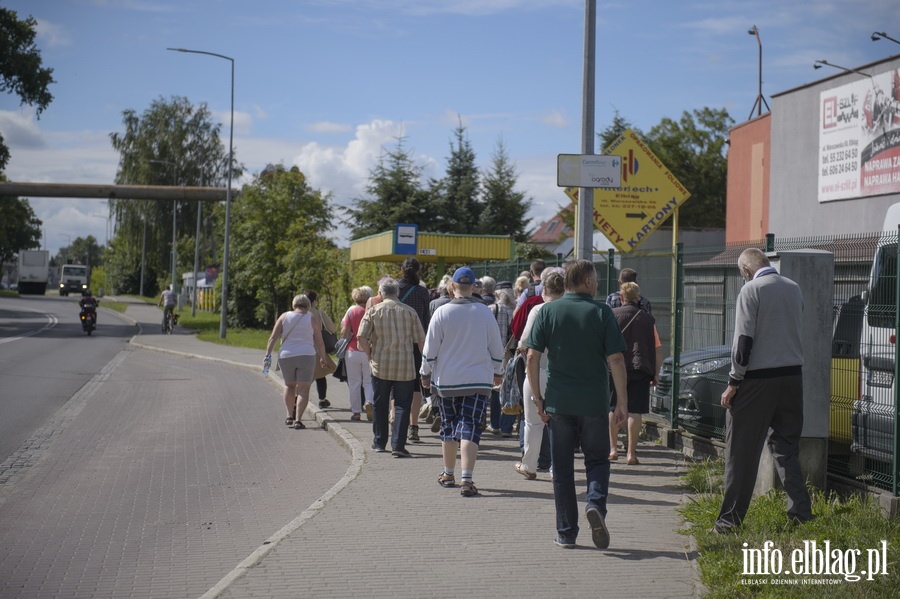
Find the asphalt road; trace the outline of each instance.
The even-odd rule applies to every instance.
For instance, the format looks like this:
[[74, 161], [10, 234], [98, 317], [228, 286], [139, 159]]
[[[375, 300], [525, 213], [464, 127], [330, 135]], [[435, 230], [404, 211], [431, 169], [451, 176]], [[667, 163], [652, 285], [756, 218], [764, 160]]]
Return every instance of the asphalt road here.
[[89, 337], [81, 330], [77, 297], [63, 298], [52, 296], [24, 296], [20, 298], [0, 298], [0, 416], [0, 464], [6, 459], [49, 418], [126, 346], [128, 341], [137, 331], [136, 327], [110, 311], [101, 311], [98, 317], [98, 329]]

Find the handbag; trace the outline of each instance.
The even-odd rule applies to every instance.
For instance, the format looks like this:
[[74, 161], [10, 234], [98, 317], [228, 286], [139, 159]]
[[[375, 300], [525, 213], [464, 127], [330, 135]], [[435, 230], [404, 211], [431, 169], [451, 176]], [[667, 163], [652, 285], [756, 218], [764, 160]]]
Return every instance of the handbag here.
[[336, 351], [337, 337], [335, 333], [328, 332], [323, 326], [322, 331], [322, 337], [326, 353], [332, 354]]
[[342, 363], [345, 358], [350, 339], [342, 337], [342, 338], [337, 340], [336, 345], [334, 350], [334, 354]]
[[336, 371], [337, 366], [330, 356], [326, 356], [325, 361], [326, 365], [323, 367], [317, 359], [314, 376], [314, 379], [319, 379], [328, 375]]
[[523, 406], [522, 387], [519, 382], [519, 377], [518, 372], [520, 364], [524, 366], [524, 358], [522, 354], [517, 352], [515, 356], [507, 363], [500, 389], [501, 413], [508, 415], [515, 415], [523, 413]]

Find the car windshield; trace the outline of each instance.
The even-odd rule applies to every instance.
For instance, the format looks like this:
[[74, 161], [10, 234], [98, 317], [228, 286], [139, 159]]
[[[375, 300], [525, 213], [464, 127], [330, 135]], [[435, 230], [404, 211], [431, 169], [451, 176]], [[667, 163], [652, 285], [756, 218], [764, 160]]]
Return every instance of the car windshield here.
[[78, 266], [80, 267], [65, 267], [63, 271], [63, 276], [86, 276], [86, 267]]
[[878, 250], [875, 260], [872, 286], [868, 300], [868, 322], [870, 326], [892, 328], [895, 323], [895, 308], [897, 297], [897, 244], [881, 246]]

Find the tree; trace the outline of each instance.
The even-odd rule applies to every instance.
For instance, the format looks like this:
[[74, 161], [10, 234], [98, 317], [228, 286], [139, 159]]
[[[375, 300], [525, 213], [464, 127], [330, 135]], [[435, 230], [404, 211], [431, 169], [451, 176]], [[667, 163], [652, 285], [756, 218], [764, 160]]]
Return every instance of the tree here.
[[304, 175], [295, 166], [288, 170], [281, 164], [258, 174], [232, 203], [232, 268], [230, 277], [233, 284], [230, 311], [233, 324], [240, 326], [272, 325], [276, 316], [289, 308], [291, 299], [302, 289], [310, 288], [319, 290], [326, 286], [329, 278], [340, 278], [334, 267], [333, 245], [324, 233], [331, 228], [329, 197], [310, 187]]
[[492, 159], [491, 168], [484, 176], [482, 181], [483, 195], [483, 206], [479, 223], [476, 231], [481, 234], [494, 235], [508, 235], [518, 242], [524, 242], [527, 238], [526, 229], [530, 221], [526, 216], [532, 205], [532, 200], [526, 197], [525, 193], [515, 189], [518, 177], [515, 167], [510, 160], [501, 138], [497, 143]]
[[[220, 137], [221, 124], [213, 122], [211, 113], [204, 102], [195, 108], [187, 98], [175, 96], [169, 100], [158, 98], [140, 116], [132, 108], [123, 112], [124, 132], [110, 133], [111, 144], [120, 154], [116, 177], [117, 184], [208, 186], [225, 186], [228, 170], [228, 155]], [[110, 207], [116, 222], [116, 239], [110, 243], [116, 264], [109, 269], [120, 274], [118, 281], [125, 286], [118, 291], [136, 293], [140, 284], [140, 266], [145, 220], [147, 225], [147, 269], [153, 276], [171, 273], [173, 211], [176, 212], [176, 238], [194, 237], [199, 203], [144, 200], [139, 201], [115, 198], [110, 200]], [[191, 252], [177, 251], [179, 259], [176, 270], [193, 270], [193, 243], [189, 243]], [[203, 262], [213, 260], [210, 245], [201, 248]], [[243, 168], [235, 162], [234, 175], [239, 177]], [[151, 277], [150, 293], [155, 292], [157, 282]]]
[[[47, 89], [54, 81], [52, 77], [52, 69], [43, 67], [40, 53], [35, 44], [37, 22], [32, 16], [20, 21], [16, 12], [5, 8], [0, 8], [0, 92], [12, 93], [18, 96], [22, 105], [34, 106], [38, 117], [54, 98]], [[0, 136], [0, 172], [5, 169], [10, 156], [1, 133]]]
[[476, 155], [466, 134], [466, 130], [461, 121], [454, 131], [454, 139], [450, 144], [451, 153], [448, 159], [445, 177], [439, 181], [432, 183], [432, 201], [438, 217], [437, 227], [433, 232], [448, 233], [470, 234], [478, 229], [483, 207], [480, 197], [481, 192], [479, 170], [475, 163]]
[[383, 148], [378, 164], [370, 172], [366, 190], [370, 198], [357, 198], [353, 200], [354, 208], [344, 208], [353, 239], [392, 230], [397, 223], [417, 224], [422, 231], [434, 231], [432, 226], [436, 221], [436, 215], [429, 201], [429, 194], [422, 188], [420, 183], [422, 168], [414, 164], [411, 153], [403, 147], [404, 138], [397, 139], [397, 147], [393, 150], [387, 151]]
[[600, 151], [601, 153], [626, 130], [631, 129], [640, 139], [644, 140], [644, 134], [638, 129], [633, 126], [626, 118], [622, 117], [618, 109], [614, 109], [613, 121], [598, 134], [600, 145]]
[[[20, 250], [35, 248], [40, 246], [42, 222], [35, 215], [27, 199], [22, 199], [11, 197], [1, 197], [0, 202], [0, 265], [10, 262]], [[6, 180], [1, 175], [0, 180]]]
[[103, 265], [105, 248], [99, 245], [95, 237], [89, 234], [86, 238], [78, 237], [68, 246], [61, 247], [56, 255], [53, 259], [52, 263], [58, 265], [70, 263], [74, 263], [87, 265], [94, 267]]
[[671, 171], [692, 195], [680, 210], [679, 226], [694, 227], [725, 227], [725, 218], [727, 179], [727, 165], [726, 144], [729, 132], [734, 123], [726, 109], [713, 109], [707, 107], [690, 113], [685, 111], [678, 122], [665, 118], [646, 135], [648, 146]]

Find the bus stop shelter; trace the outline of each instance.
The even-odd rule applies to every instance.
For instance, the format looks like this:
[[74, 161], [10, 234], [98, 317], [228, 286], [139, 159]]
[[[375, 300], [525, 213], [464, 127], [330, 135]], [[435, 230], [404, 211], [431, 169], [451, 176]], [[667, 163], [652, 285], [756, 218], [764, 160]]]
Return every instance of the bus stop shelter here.
[[389, 262], [401, 262], [411, 256], [415, 256], [420, 262], [436, 264], [439, 271], [443, 271], [446, 264], [463, 263], [490, 260], [510, 260], [515, 258], [515, 241], [507, 236], [446, 234], [421, 232], [417, 234], [417, 242], [412, 246], [401, 245], [398, 252], [397, 231], [393, 230], [350, 241], [350, 257], [352, 261]]

